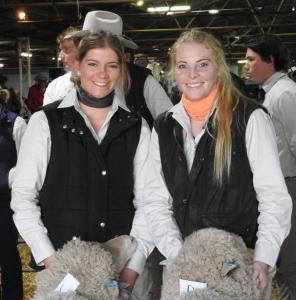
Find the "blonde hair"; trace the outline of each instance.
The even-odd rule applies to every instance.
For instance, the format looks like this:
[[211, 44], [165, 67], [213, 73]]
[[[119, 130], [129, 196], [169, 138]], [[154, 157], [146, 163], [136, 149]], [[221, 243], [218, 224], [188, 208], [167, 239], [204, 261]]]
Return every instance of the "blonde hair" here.
[[[117, 55], [119, 60], [119, 64], [121, 69], [121, 77], [119, 86], [122, 92], [126, 94], [130, 88], [131, 84], [131, 79], [125, 62], [123, 49], [121, 44], [119, 40], [116, 36], [109, 32], [101, 31], [97, 33], [91, 33], [82, 38], [79, 44], [78, 50], [76, 56], [76, 58], [80, 63], [86, 55], [89, 50], [97, 48], [103, 48], [108, 47], [112, 49]], [[76, 84], [80, 84], [80, 79], [77, 75], [72, 72], [72, 76], [71, 80]]]
[[231, 165], [232, 140], [231, 133], [231, 125], [233, 117], [233, 113], [238, 103], [241, 96], [240, 92], [233, 85], [230, 72], [225, 57], [224, 52], [220, 43], [213, 35], [205, 32], [194, 29], [183, 33], [181, 35], [172, 47], [170, 55], [171, 65], [171, 74], [174, 74], [176, 63], [176, 53], [180, 45], [184, 43], [191, 42], [198, 43], [203, 45], [212, 51], [213, 62], [218, 70], [218, 86], [220, 92], [216, 110], [214, 111], [213, 123], [215, 131], [215, 146], [214, 169], [214, 178], [218, 185], [222, 183], [224, 171], [229, 177]]
[[[64, 32], [59, 33], [56, 40], [58, 44], [61, 44], [64, 40], [68, 39], [72, 40], [75, 46], [78, 47], [79, 43], [81, 39], [81, 36], [75, 36], [71, 37], [71, 34], [77, 33], [80, 29], [78, 27], [70, 26], [63, 31]], [[67, 37], [68, 36], [70, 37]]]

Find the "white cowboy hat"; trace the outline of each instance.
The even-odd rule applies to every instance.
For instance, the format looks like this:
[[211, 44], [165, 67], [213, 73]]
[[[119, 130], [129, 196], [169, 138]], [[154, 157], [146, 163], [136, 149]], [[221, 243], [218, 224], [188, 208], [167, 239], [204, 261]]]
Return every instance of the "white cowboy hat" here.
[[113, 12], [99, 10], [95, 11], [88, 12], [86, 16], [84, 21], [82, 30], [68, 35], [64, 38], [82, 37], [88, 33], [93, 33], [101, 31], [101, 30], [110, 32], [118, 37], [118, 38], [124, 47], [132, 49], [136, 49], [138, 48], [137, 44], [123, 36], [122, 34], [123, 26], [123, 22], [121, 17]]

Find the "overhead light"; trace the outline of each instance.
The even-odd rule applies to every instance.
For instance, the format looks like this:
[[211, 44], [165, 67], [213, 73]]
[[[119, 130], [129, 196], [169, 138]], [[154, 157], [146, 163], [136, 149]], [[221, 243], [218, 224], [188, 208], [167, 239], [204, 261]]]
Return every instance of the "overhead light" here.
[[294, 12], [295, 12], [295, 5], [294, 7], [293, 5], [291, 10]]
[[57, 59], [54, 57], [50, 58], [54, 61]]
[[139, 6], [143, 6], [144, 2], [143, 0], [140, 0], [136, 2], [136, 5]]
[[2, 63], [0, 63], [0, 68], [3, 68], [4, 66], [4, 64]]
[[219, 12], [219, 10], [217, 9], [211, 9], [207, 12], [209, 12], [209, 14], [218, 14]]
[[170, 15], [174, 13], [178, 13], [187, 11], [191, 9], [191, 6], [189, 5], [175, 5], [170, 7], [168, 6], [151, 7], [147, 8], [147, 11], [150, 12], [154, 13], [157, 12], [161, 12], [165, 13], [166, 12]]
[[174, 12], [175, 11], [186, 11], [191, 9], [191, 6], [189, 5], [175, 5], [170, 7], [170, 11]]
[[237, 63], [240, 64], [244, 64], [248, 61], [245, 59], [241, 59], [243, 60], [238, 60]]
[[22, 52], [21, 55], [23, 57], [32, 57], [32, 53], [24, 52]]
[[160, 6], [158, 7], [148, 7], [147, 10], [149, 12], [155, 13], [156, 12], [168, 12], [170, 8], [169, 6]]
[[23, 21], [27, 19], [26, 18], [27, 16], [25, 11], [21, 10], [19, 11], [18, 11], [17, 15], [18, 19]]

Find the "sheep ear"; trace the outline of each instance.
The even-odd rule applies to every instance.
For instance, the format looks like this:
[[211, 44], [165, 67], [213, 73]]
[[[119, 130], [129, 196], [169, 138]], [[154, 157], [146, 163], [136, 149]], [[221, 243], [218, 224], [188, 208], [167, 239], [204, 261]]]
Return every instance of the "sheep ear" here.
[[230, 272], [238, 268], [240, 266], [234, 261], [227, 261], [223, 263], [221, 271], [221, 275], [224, 277], [231, 274], [230, 273]]

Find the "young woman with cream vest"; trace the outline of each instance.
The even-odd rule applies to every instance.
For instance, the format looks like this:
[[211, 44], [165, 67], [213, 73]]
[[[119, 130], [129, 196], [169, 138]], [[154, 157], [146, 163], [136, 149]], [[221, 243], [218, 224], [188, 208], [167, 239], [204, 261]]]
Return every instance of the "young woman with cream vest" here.
[[281, 244], [289, 232], [291, 213], [291, 199], [287, 191], [279, 163], [273, 127], [269, 116], [263, 108], [252, 100], [246, 98], [233, 86], [230, 73], [220, 44], [211, 34], [193, 30], [182, 34], [172, 47], [171, 54], [172, 73], [182, 93], [181, 101], [168, 112], [160, 115], [156, 122], [151, 136], [148, 171], [145, 188], [145, 209], [153, 239], [160, 252], [169, 260], [175, 259], [182, 245], [183, 239], [195, 230], [208, 227], [215, 227], [239, 234], [244, 240], [248, 247], [255, 249], [254, 256], [253, 279], [258, 281], [262, 293], [268, 294], [266, 290], [269, 282], [268, 273], [275, 265]]

